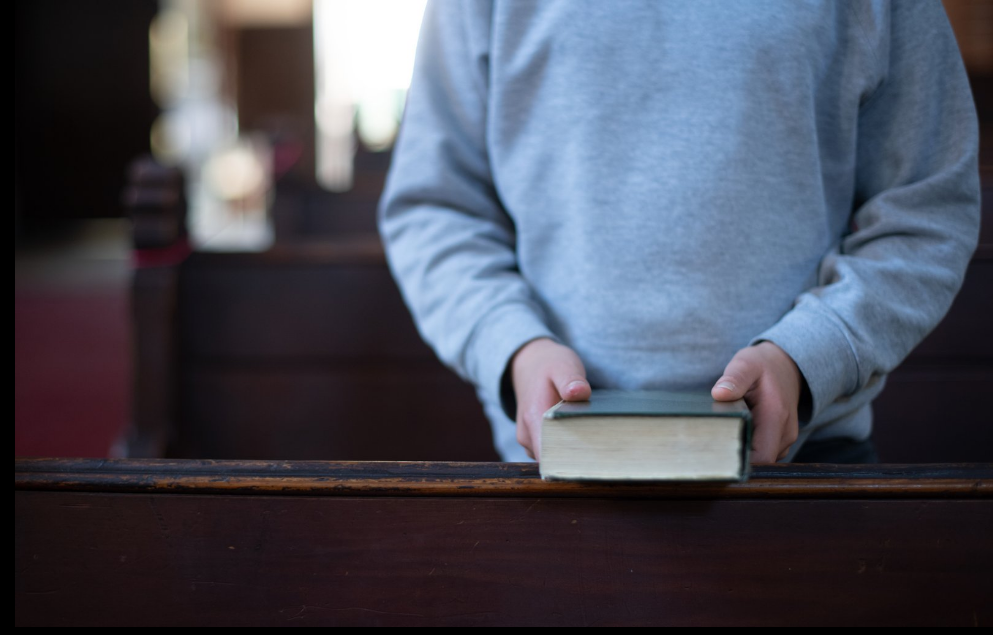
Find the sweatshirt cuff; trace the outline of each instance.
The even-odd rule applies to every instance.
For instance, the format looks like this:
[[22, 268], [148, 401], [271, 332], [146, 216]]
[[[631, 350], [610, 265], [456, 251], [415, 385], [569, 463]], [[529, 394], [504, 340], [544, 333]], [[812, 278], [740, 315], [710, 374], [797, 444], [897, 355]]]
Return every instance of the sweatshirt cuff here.
[[859, 385], [859, 372], [854, 350], [843, 330], [832, 318], [806, 303], [800, 303], [784, 316], [781, 320], [751, 341], [750, 346], [763, 341], [769, 341], [777, 345], [791, 357], [801, 372], [809, 390], [811, 401], [808, 415], [802, 423], [815, 419], [827, 407], [838, 399], [854, 393]]
[[469, 377], [479, 388], [484, 398], [492, 403], [499, 403], [512, 422], [516, 417], [516, 403], [511, 382], [508, 396], [504, 377], [509, 363], [514, 354], [528, 342], [541, 338], [558, 339], [544, 323], [535, 307], [523, 302], [515, 302], [494, 309], [478, 324], [466, 350], [465, 366]]

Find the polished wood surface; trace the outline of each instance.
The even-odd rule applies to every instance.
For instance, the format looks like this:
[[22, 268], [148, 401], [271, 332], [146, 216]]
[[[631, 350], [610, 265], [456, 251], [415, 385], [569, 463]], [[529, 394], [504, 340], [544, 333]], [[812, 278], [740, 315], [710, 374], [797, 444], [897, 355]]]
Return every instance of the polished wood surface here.
[[97, 491], [127, 493], [265, 493], [348, 496], [416, 496], [629, 497], [725, 499], [738, 498], [993, 498], [993, 464], [909, 465], [869, 465], [781, 464], [753, 466], [749, 481], [737, 483], [664, 483], [573, 482], [541, 480], [535, 463], [435, 462], [228, 461], [203, 460], [19, 459], [15, 460], [15, 488], [25, 490]]
[[993, 466], [770, 466], [757, 468], [748, 483], [721, 485], [548, 483], [540, 480], [532, 464], [24, 460], [15, 462], [15, 624], [445, 625], [524, 624], [547, 625], [667, 624], [788, 625], [989, 625], [993, 617]]

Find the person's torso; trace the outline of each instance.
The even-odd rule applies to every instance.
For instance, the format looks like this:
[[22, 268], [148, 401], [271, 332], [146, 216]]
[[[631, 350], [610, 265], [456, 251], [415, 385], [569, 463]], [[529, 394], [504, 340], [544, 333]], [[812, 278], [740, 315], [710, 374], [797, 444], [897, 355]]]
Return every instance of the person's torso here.
[[737, 350], [788, 312], [798, 294], [819, 284], [818, 264], [847, 231], [854, 200], [857, 124], [860, 102], [872, 92], [874, 59], [854, 3], [836, 2], [608, 2], [566, 0], [559, 2], [496, 2], [490, 36], [487, 147], [498, 195], [517, 226], [519, 266], [548, 313], [553, 329], [582, 356], [594, 385], [628, 388], [708, 388]]

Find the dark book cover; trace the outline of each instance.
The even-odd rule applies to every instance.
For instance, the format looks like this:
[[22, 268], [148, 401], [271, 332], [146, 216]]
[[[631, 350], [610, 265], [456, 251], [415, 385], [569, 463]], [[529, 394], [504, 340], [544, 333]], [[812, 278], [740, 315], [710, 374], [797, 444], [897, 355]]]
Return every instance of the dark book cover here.
[[750, 412], [744, 401], [722, 402], [715, 401], [709, 392], [637, 391], [609, 390], [593, 390], [589, 401], [577, 402], [561, 402], [545, 413], [545, 418], [550, 419], [584, 416], [718, 416], [738, 417], [750, 419]]

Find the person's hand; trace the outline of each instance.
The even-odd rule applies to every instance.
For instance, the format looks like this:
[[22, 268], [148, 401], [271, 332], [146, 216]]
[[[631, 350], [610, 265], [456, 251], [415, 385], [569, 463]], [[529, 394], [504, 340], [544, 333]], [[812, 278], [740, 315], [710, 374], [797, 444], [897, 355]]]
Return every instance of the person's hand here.
[[583, 364], [574, 351], [547, 338], [541, 338], [527, 343], [516, 353], [511, 362], [513, 386], [517, 403], [516, 421], [517, 425], [517, 440], [533, 459], [540, 460], [541, 429], [544, 412], [562, 400], [571, 401], [584, 401], [589, 399], [592, 389], [587, 381]]
[[754, 426], [752, 441], [752, 463], [770, 463], [785, 458], [791, 445], [798, 439], [798, 409], [803, 379], [801, 372], [791, 357], [773, 342], [765, 341], [755, 345], [739, 350], [728, 364], [722, 376], [711, 390], [712, 397], [718, 401], [731, 401], [743, 398], [751, 410]]

